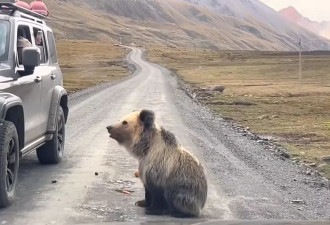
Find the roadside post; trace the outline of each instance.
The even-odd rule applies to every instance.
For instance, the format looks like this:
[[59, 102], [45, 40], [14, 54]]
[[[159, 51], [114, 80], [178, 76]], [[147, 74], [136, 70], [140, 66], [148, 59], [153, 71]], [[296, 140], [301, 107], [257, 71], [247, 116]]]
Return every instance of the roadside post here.
[[301, 85], [302, 82], [302, 64], [301, 60], [302, 56], [302, 40], [300, 37], [299, 44], [299, 81]]

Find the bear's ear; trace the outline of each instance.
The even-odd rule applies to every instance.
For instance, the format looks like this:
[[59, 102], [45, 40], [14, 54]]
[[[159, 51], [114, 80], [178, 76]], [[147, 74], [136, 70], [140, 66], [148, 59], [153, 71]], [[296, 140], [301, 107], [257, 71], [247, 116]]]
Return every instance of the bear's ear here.
[[140, 119], [144, 125], [145, 128], [148, 129], [153, 127], [154, 126], [155, 118], [155, 113], [153, 111], [149, 110], [142, 110], [140, 114]]

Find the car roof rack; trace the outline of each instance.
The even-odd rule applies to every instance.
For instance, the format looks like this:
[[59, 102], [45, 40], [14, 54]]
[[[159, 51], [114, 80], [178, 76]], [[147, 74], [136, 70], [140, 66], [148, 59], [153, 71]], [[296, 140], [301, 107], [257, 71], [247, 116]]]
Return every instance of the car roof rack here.
[[42, 20], [47, 18], [43, 15], [33, 11], [19, 6], [14, 3], [17, 1], [13, 0], [0, 0], [0, 14], [6, 14], [12, 16], [22, 17], [22, 18], [35, 20], [37, 22], [41, 22], [36, 20], [35, 19], [35, 18], [42, 19]]

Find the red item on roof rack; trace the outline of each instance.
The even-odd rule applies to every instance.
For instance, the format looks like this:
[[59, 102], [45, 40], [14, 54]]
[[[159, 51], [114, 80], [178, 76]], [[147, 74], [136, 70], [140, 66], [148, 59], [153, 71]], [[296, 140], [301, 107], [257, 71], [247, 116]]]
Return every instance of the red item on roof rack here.
[[19, 0], [15, 2], [15, 5], [19, 6], [23, 8], [25, 8], [31, 10], [31, 8], [29, 4], [25, 2], [21, 1], [20, 2]]
[[49, 15], [49, 12], [44, 2], [42, 1], [44, 0], [36, 0], [30, 4], [31, 10], [42, 15], [47, 16]]

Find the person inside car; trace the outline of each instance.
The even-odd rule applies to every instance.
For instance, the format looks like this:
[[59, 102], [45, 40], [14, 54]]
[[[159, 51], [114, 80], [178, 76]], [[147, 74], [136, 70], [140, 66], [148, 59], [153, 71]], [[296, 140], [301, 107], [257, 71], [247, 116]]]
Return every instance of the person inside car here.
[[23, 49], [26, 47], [31, 47], [32, 45], [30, 41], [28, 39], [24, 38], [21, 32], [18, 32], [17, 47], [17, 51], [18, 55], [19, 65], [23, 64], [22, 63], [22, 59]]

